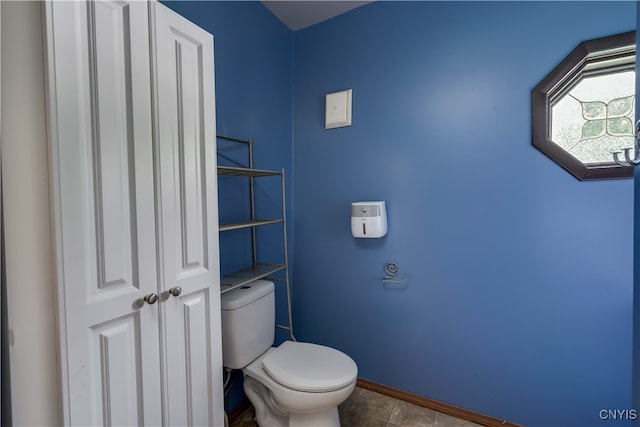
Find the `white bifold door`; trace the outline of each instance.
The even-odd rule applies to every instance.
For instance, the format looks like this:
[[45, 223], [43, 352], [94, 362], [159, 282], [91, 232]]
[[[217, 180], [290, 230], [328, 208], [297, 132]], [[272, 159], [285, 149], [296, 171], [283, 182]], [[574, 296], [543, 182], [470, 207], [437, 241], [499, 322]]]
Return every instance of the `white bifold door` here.
[[64, 422], [68, 425], [223, 425], [218, 252], [213, 55], [213, 37], [160, 4], [135, 1], [53, 1], [46, 4], [49, 121], [53, 215], [55, 235]]

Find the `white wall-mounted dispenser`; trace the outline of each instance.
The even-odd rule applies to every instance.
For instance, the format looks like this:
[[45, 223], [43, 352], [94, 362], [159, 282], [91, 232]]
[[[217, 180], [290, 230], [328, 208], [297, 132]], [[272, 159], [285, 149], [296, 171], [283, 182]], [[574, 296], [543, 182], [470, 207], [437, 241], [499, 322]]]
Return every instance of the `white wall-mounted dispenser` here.
[[386, 205], [385, 201], [367, 201], [363, 202], [353, 202], [351, 208], [351, 226], [353, 238], [379, 238], [385, 236], [387, 232], [387, 220]]
[[352, 114], [352, 89], [348, 89], [343, 91], [332, 93], [326, 95], [325, 114], [325, 129], [329, 129], [342, 127], [351, 126]]

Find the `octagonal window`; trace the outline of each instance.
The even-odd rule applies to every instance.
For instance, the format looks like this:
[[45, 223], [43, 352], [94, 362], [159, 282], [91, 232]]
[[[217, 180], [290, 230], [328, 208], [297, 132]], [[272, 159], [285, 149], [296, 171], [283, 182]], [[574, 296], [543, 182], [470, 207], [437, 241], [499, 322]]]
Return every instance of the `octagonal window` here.
[[633, 177], [633, 167], [616, 165], [610, 153], [634, 146], [635, 85], [635, 31], [582, 42], [532, 90], [532, 133], [533, 145], [580, 180]]

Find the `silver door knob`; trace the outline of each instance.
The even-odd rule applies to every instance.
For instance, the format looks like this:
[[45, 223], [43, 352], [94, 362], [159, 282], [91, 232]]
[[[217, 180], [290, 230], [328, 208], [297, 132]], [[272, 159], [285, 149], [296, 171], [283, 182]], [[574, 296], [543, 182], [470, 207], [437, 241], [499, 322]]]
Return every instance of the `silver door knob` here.
[[157, 294], [153, 293], [152, 293], [148, 295], [147, 295], [143, 298], [145, 302], [146, 302], [149, 304], [154, 304], [158, 299], [158, 298]]
[[182, 291], [181, 287], [177, 286], [170, 289], [168, 290], [169, 294], [176, 297], [180, 295]]

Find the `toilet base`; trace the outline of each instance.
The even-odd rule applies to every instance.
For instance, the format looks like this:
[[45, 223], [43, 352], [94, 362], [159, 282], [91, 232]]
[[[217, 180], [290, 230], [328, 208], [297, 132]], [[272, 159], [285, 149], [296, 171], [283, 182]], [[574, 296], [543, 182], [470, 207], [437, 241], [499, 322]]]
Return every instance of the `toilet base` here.
[[335, 427], [340, 427], [340, 421], [337, 407], [333, 407], [319, 413], [307, 414], [297, 414], [293, 413], [289, 414], [289, 426], [292, 427], [320, 426]]
[[260, 382], [246, 375], [244, 381], [244, 387], [245, 393], [254, 406], [257, 422], [260, 427], [315, 427], [319, 426], [328, 427], [340, 427], [340, 423], [337, 405], [319, 412], [309, 413], [288, 413], [284, 411], [275, 403], [269, 390]]

